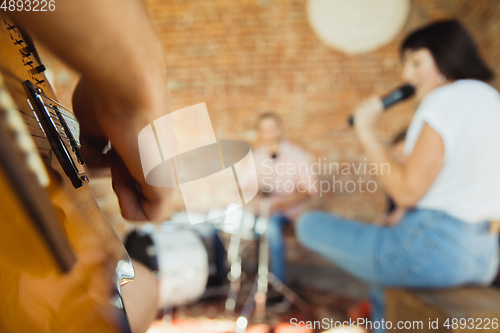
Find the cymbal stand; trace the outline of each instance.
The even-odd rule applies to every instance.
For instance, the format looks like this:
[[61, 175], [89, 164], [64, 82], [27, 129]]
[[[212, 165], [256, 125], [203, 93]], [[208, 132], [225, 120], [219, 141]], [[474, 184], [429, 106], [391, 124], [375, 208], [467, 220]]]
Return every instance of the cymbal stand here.
[[228, 278], [230, 282], [230, 287], [228, 291], [228, 295], [225, 304], [225, 311], [230, 314], [234, 313], [236, 304], [237, 297], [240, 291], [241, 287], [241, 280], [242, 270], [240, 250], [241, 250], [241, 237], [244, 214], [242, 215], [240, 223], [240, 227], [237, 233], [230, 236], [230, 239], [227, 252], [227, 256], [228, 262], [230, 266], [230, 270], [228, 274]]
[[265, 223], [265, 228], [262, 227], [263, 232], [260, 236], [259, 243], [258, 274], [251, 292], [245, 304], [241, 315], [237, 321], [236, 333], [245, 333], [251, 313], [253, 309], [253, 304], [255, 304], [255, 313], [257, 322], [263, 322], [266, 318], [266, 304], [268, 288], [269, 283], [290, 302], [298, 307], [303, 313], [309, 313], [307, 303], [302, 299], [284, 283], [276, 277], [273, 273], [269, 272], [269, 254], [268, 231], [268, 227], [270, 216], [270, 201], [269, 196], [264, 194], [261, 200], [261, 207], [260, 214], [261, 223]]

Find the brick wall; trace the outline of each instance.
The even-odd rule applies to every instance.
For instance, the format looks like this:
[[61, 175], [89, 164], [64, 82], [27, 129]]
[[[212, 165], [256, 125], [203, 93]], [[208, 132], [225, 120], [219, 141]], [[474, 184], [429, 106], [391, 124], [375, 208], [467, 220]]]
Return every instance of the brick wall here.
[[[393, 42], [369, 54], [348, 56], [326, 46], [314, 34], [307, 21], [306, 0], [146, 0], [153, 20], [165, 47], [168, 70], [171, 101], [174, 110], [201, 102], [206, 102], [218, 139], [240, 139], [253, 142], [255, 138], [253, 127], [256, 116], [262, 112], [271, 110], [283, 115], [288, 138], [328, 162], [355, 163], [364, 162], [364, 156], [353, 131], [346, 124], [346, 119], [359, 100], [373, 93], [382, 94], [400, 84], [401, 67], [398, 56], [399, 44], [408, 32], [435, 19], [457, 17], [468, 27], [476, 39], [488, 63], [495, 69], [500, 67], [500, 0], [412, 0], [412, 10], [404, 30]], [[328, 199], [327, 209], [352, 217], [370, 220], [383, 210], [384, 198], [380, 189], [374, 193], [337, 193]], [[382, 117], [381, 136], [388, 139], [409, 124], [415, 106], [409, 102], [396, 107]], [[68, 103], [75, 76], [49, 57], [54, 73], [55, 85], [63, 102]], [[341, 175], [336, 178], [344, 181], [358, 177]], [[500, 89], [500, 79], [493, 84]], [[362, 177], [366, 181], [372, 178]]]

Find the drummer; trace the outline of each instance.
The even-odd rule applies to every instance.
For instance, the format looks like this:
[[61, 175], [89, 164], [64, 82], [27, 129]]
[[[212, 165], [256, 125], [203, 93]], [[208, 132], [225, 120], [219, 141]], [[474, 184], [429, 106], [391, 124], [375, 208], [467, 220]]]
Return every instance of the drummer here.
[[[271, 261], [270, 270], [278, 279], [286, 283], [285, 247], [282, 232], [284, 225], [293, 224], [304, 208], [307, 199], [317, 194], [315, 186], [316, 177], [311, 171], [311, 161], [309, 155], [302, 149], [283, 137], [283, 123], [281, 118], [278, 114], [270, 112], [260, 115], [256, 123], [258, 147], [253, 151], [259, 185], [260, 193], [250, 204], [258, 215], [260, 207], [260, 200], [263, 195], [269, 195], [271, 207], [271, 216], [268, 229], [268, 235]], [[245, 182], [242, 178], [240, 185], [245, 188]]]

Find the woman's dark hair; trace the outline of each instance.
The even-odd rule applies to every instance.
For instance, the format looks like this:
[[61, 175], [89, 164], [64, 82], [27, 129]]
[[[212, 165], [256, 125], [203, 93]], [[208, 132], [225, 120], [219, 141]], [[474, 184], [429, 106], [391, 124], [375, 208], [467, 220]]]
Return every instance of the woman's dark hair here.
[[455, 20], [448, 20], [434, 23], [413, 32], [405, 39], [401, 46], [400, 55], [403, 56], [405, 51], [425, 48], [430, 51], [435, 61], [440, 72], [449, 80], [468, 79], [477, 79], [483, 81], [489, 81], [494, 78], [494, 74], [487, 65], [483, 62], [471, 37], [462, 24]]

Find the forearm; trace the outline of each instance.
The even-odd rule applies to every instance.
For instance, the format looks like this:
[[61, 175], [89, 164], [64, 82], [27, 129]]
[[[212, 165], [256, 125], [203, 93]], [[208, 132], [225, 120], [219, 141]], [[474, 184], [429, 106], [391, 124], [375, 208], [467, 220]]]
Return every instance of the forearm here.
[[54, 12], [37, 13], [31, 12], [13, 12], [12, 15], [15, 20], [25, 27], [65, 62], [84, 75], [85, 79], [103, 95], [110, 98], [117, 97], [123, 100], [124, 105], [132, 106], [125, 109], [129, 112], [135, 112], [133, 105], [142, 110], [154, 109], [148, 107], [159, 103], [151, 92], [160, 87], [165, 90], [164, 81], [166, 77], [162, 48], [153, 28], [149, 22], [146, 11], [141, 1], [133, 0], [81, 0], [77, 1], [59, 1]]
[[404, 165], [398, 163], [393, 159], [385, 145], [380, 141], [375, 133], [378, 119], [383, 110], [383, 105], [381, 99], [375, 96], [367, 100], [356, 109], [355, 114], [356, 119], [355, 126], [356, 133], [369, 159], [383, 170], [384, 165], [389, 165], [389, 173], [379, 172], [378, 177], [388, 194], [393, 198], [397, 205], [406, 208], [413, 207], [427, 192], [438, 175], [444, 163], [444, 143], [442, 137], [426, 123], [413, 149], [411, 156], [405, 161]]
[[[365, 131], [362, 133], [358, 133], [361, 144], [371, 163], [375, 163], [380, 171], [377, 175], [378, 180], [380, 181], [385, 190], [394, 200], [397, 204], [406, 207], [411, 206], [414, 200], [414, 196], [412, 190], [405, 173], [404, 166], [395, 161], [391, 155], [387, 147], [383, 144], [374, 131]], [[386, 165], [389, 165], [388, 172], [384, 172]]]

